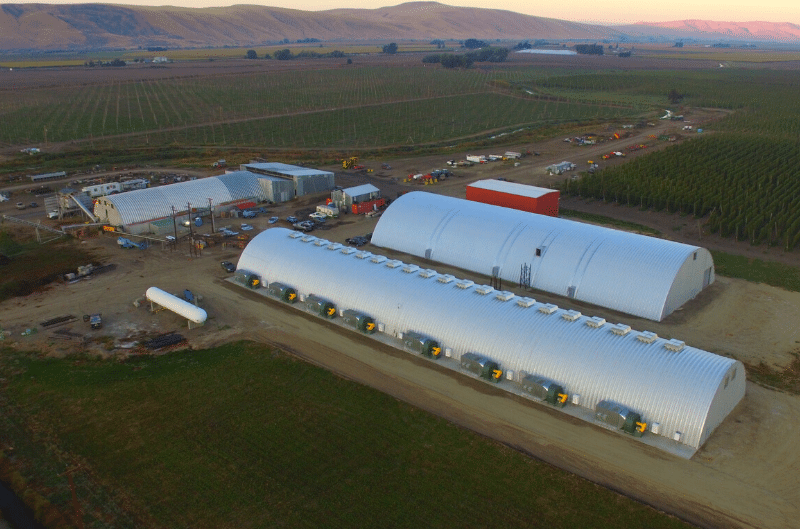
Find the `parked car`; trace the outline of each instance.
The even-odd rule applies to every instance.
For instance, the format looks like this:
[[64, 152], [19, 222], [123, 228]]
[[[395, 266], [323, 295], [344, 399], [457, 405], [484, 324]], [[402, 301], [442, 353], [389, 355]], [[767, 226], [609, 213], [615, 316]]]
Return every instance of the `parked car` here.
[[369, 242], [366, 237], [358, 236], [354, 237], [345, 239], [346, 243], [357, 247], [361, 247]]
[[289, 216], [286, 218], [287, 222], [294, 224], [298, 222], [298, 219], [294, 216]]
[[36, 202], [31, 202], [29, 206], [29, 207], [34, 208], [38, 207], [38, 203]]
[[319, 212], [314, 212], [309, 215], [310, 218], [317, 222], [322, 223], [326, 221], [327, 216]]
[[236, 268], [236, 266], [232, 263], [228, 261], [221, 261], [221, 266], [226, 272], [231, 273], [235, 272]]
[[242, 213], [242, 217], [245, 218], [253, 218], [257, 217], [258, 213], [257, 211], [249, 210], [244, 210]]
[[26, 208], [25, 204], [23, 202], [20, 202], [16, 203], [16, 209], [20, 209], [21, 210]]
[[241, 224], [241, 229], [244, 231], [249, 231], [254, 229], [253, 226], [245, 223]]
[[268, 221], [271, 225], [272, 224], [276, 223], [279, 219], [279, 217], [274, 216], [270, 218], [269, 217]]
[[299, 222], [292, 224], [295, 229], [307, 232], [313, 231], [314, 227], [314, 224], [310, 221], [301, 221], [303, 222]]

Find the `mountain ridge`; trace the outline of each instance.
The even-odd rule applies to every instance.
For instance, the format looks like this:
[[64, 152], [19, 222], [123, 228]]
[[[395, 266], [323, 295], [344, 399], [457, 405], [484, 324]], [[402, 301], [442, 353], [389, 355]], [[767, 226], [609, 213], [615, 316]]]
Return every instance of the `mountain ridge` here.
[[263, 45], [313, 38], [321, 41], [396, 40], [462, 40], [473, 38], [490, 41], [501, 40], [601, 40], [622, 41], [642, 37], [707, 38], [800, 41], [800, 26], [788, 23], [723, 23], [708, 21], [680, 21], [668, 23], [643, 23], [621, 26], [604, 26], [521, 14], [506, 10], [452, 6], [435, 2], [420, 1], [373, 9], [340, 8], [323, 11], [303, 11], [289, 8], [249, 5], [203, 8], [137, 6], [93, 3], [79, 4], [0, 4], [0, 51], [40, 50], [134, 49], [140, 47], [194, 48], [232, 46], [238, 47]]

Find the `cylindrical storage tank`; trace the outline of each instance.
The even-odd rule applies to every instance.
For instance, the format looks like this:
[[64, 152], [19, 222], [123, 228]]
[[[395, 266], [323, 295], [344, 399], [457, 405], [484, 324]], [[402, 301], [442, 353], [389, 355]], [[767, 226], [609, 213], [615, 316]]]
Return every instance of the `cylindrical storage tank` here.
[[348, 325], [366, 334], [370, 334], [374, 333], [376, 329], [376, 325], [373, 318], [357, 311], [353, 310], [345, 310], [342, 314], [343, 321]]
[[295, 289], [282, 283], [277, 282], [269, 283], [268, 290], [269, 294], [287, 303], [295, 303], [297, 300], [297, 293]]
[[306, 309], [311, 312], [320, 316], [331, 319], [337, 316], [337, 312], [336, 308], [333, 303], [312, 294], [307, 296], [304, 302]]
[[195, 323], [201, 323], [205, 322], [207, 315], [206, 311], [180, 298], [162, 290], [156, 287], [150, 287], [146, 292], [146, 299], [182, 316]]

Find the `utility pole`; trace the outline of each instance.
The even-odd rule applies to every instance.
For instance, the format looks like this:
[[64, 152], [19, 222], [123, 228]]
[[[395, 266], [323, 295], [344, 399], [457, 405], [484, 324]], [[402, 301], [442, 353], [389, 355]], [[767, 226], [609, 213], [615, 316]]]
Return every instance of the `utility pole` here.
[[174, 250], [175, 246], [176, 248], [178, 237], [177, 230], [175, 205], [171, 205], [172, 211], [172, 216], [174, 232], [174, 240], [172, 245]]
[[212, 199], [208, 197], [209, 205], [209, 210], [211, 219], [212, 229], [212, 233], [216, 233], [214, 215], [212, 205]]

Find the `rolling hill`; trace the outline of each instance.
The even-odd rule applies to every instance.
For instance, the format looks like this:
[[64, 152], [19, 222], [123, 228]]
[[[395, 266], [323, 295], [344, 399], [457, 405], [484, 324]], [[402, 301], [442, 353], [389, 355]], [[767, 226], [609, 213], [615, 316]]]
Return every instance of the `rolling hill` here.
[[497, 40], [567, 40], [588, 39], [617, 41], [641, 38], [673, 38], [775, 40], [800, 41], [800, 27], [792, 24], [762, 23], [739, 24], [695, 21], [610, 27], [525, 15], [505, 10], [459, 7], [433, 2], [411, 2], [394, 6], [375, 9], [336, 9], [316, 12], [266, 6], [244, 5], [199, 9], [164, 6], [157, 7], [102, 4], [0, 4], [0, 50], [9, 51], [39, 50], [43, 51], [72, 50], [123, 49], [154, 47], [185, 48], [260, 45], [314, 38], [322, 41], [470, 39]]

